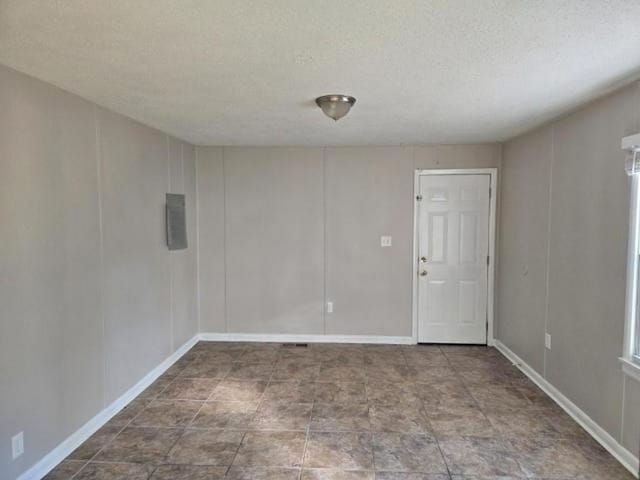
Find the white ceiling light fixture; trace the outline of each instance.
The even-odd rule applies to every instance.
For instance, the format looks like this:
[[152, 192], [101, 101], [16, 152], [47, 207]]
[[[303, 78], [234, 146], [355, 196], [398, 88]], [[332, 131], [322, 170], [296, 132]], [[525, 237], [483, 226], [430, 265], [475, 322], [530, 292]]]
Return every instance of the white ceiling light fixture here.
[[326, 95], [316, 98], [316, 103], [326, 115], [336, 121], [345, 116], [350, 111], [351, 107], [355, 104], [356, 100], [354, 97], [340, 94], [332, 94], [330, 95]]

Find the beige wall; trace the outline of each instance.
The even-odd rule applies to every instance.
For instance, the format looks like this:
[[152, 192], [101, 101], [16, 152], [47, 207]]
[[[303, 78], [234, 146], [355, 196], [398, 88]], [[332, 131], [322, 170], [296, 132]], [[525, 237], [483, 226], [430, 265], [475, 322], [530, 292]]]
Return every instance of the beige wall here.
[[[2, 237], [0, 252], [0, 399], [0, 477], [14, 479], [139, 380], [197, 332], [195, 197], [195, 148], [38, 81], [0, 66], [0, 221]], [[164, 244], [164, 194], [168, 191], [186, 192], [189, 211], [189, 250], [169, 253]], [[23, 456], [12, 462], [9, 437], [24, 430], [26, 451]]]
[[[197, 147], [200, 303], [200, 331], [216, 333], [263, 333], [386, 336], [411, 336], [412, 231], [413, 227], [413, 173], [415, 168], [500, 167], [500, 145], [468, 145], [460, 146], [387, 147], [293, 147], [289, 148]], [[381, 235], [392, 235], [392, 248], [380, 248]], [[324, 299], [334, 302], [334, 314], [324, 314]]]
[[549, 184], [552, 149], [552, 128], [544, 128], [529, 135], [525, 140], [509, 142], [503, 147], [503, 157], [510, 161], [503, 161], [502, 177], [501, 238], [499, 251], [500, 269], [498, 293], [498, 338], [518, 352], [521, 358], [538, 371], [544, 371], [544, 346], [539, 340], [545, 338], [546, 286], [548, 242]]
[[207, 332], [226, 332], [225, 298], [226, 294], [225, 283], [225, 223], [224, 218], [225, 206], [223, 148], [213, 147], [196, 147], [197, 189], [198, 241], [198, 277], [199, 323], [200, 331]]
[[[326, 298], [334, 303], [334, 313], [326, 315], [326, 333], [333, 335], [367, 335], [408, 336], [412, 335], [411, 314], [413, 175], [413, 149], [405, 147], [354, 147], [350, 148], [329, 148], [326, 153]], [[380, 248], [381, 235], [392, 235], [393, 243], [391, 248]]]
[[[640, 403], [640, 390], [631, 379], [625, 379], [618, 359], [622, 354], [624, 319], [626, 256], [629, 202], [629, 178], [625, 175], [620, 141], [623, 136], [637, 132], [640, 127], [640, 85], [634, 84], [535, 131], [507, 143], [504, 148], [503, 168], [498, 315], [498, 337], [635, 455], [639, 451], [640, 419], [635, 411]], [[551, 333], [551, 351], [544, 348], [544, 331]], [[622, 411], [624, 391], [626, 411]]]
[[227, 321], [235, 333], [278, 333], [321, 334], [323, 329], [322, 316], [322, 296], [323, 226], [323, 210], [322, 195], [323, 177], [322, 148], [227, 148], [224, 153], [226, 223], [226, 307]]

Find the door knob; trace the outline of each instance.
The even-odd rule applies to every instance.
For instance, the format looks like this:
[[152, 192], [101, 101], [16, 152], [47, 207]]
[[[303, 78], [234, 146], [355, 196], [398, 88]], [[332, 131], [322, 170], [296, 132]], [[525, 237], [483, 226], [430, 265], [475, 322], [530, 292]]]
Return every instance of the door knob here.
[[427, 258], [425, 256], [421, 256], [423, 257], [420, 257], [420, 262], [425, 263], [427, 263]]
[[429, 273], [425, 270], [423, 270], [418, 274], [421, 276], [425, 276]]

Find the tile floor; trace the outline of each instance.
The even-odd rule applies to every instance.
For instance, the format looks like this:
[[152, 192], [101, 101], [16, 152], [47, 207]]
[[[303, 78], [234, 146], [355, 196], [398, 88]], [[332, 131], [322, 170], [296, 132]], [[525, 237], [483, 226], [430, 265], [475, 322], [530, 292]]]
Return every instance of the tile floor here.
[[200, 342], [159, 379], [51, 472], [46, 479], [211, 480], [215, 479], [252, 480], [511, 480], [519, 478], [601, 480], [630, 479], [634, 478], [496, 350], [482, 347], [357, 345], [312, 344], [306, 348], [267, 344], [249, 344]]

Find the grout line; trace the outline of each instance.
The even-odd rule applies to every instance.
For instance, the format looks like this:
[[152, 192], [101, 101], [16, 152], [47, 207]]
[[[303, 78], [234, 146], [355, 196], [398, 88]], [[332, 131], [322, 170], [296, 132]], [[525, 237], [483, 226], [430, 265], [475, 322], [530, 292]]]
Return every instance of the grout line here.
[[[120, 435], [125, 429], [129, 427], [134, 420], [146, 409], [147, 405], [145, 405], [142, 409], [127, 422], [121, 426], [117, 432], [112, 438], [99, 448], [99, 449], [92, 457], [88, 459], [83, 467], [70, 478], [70, 480], [77, 477], [87, 466], [90, 463], [95, 460], [96, 457]], [[129, 406], [135, 400], [140, 398], [139, 395], [126, 405]], [[102, 429], [103, 428], [108, 425], [108, 421], [107, 424], [103, 425]], [[115, 463], [121, 463], [119, 462], [112, 462]], [[103, 463], [109, 463], [108, 461]], [[149, 403], [151, 403], [151, 399]], [[85, 441], [82, 445], [84, 445]]]
[[[80, 468], [79, 470], [69, 477], [69, 480], [72, 480], [78, 476], [85, 468], [89, 463], [91, 461], [89, 460], [85, 461], [84, 462], [84, 463]], [[67, 459], [63, 460], [64, 461]]]
[[[233, 457], [229, 463], [225, 475], [226, 476], [232, 467], [234, 462], [243, 443], [247, 433], [248, 429], [246, 428], [242, 430], [243, 432], [240, 442], [239, 442]], [[241, 358], [243, 354], [247, 351], [248, 347], [249, 346], [245, 346], [241, 354], [236, 358]], [[230, 369], [221, 381], [227, 378], [230, 373], [232, 369]], [[259, 403], [254, 414], [258, 414], [257, 413], [260, 403]], [[226, 217], [226, 211], [225, 213], [225, 219]], [[235, 361], [231, 363], [236, 363]], [[224, 168], [224, 162], [223, 165]], [[226, 252], [225, 255], [226, 257]], [[226, 306], [226, 301], [225, 304]], [[225, 317], [226, 319], [226, 314]], [[272, 374], [273, 376], [273, 371]]]
[[244, 432], [242, 435], [240, 442], [239, 442], [233, 457], [230, 462], [225, 473], [225, 477], [226, 476], [232, 467], [235, 460], [242, 445], [247, 434], [247, 430], [244, 430]]
[[[455, 372], [456, 377], [458, 377], [463, 387], [469, 396], [473, 401], [477, 409], [495, 432], [495, 438], [499, 438], [503, 441], [506, 442], [515, 450], [510, 438], [496, 429], [494, 423], [486, 416], [485, 408], [480, 405], [475, 397], [472, 393], [467, 384], [457, 373], [457, 369], [454, 368], [450, 361], [448, 356], [445, 354], [446, 357], [451, 369]], [[516, 462], [521, 470], [524, 471], [519, 460], [515, 459]], [[450, 479], [452, 475], [449, 469], [449, 466], [445, 460], [445, 464], [449, 473]], [[439, 443], [436, 436], [434, 435], [439, 447]], [[440, 448], [443, 458], [445, 459], [444, 454]], [[524, 394], [523, 396], [531, 403], [531, 402]], [[515, 409], [513, 410], [517, 411], [520, 409]]]
[[[267, 387], [272, 383], [275, 372], [277, 361], [273, 364], [273, 366], [270, 377], [269, 378], [266, 382], [268, 384], [264, 387], [266, 392]], [[264, 391], [262, 395], [257, 407], [256, 412], [260, 409], [264, 400]]]
[[[111, 444], [122, 431], [130, 426], [133, 421], [146, 409], [147, 403], [142, 409], [127, 422], [120, 426], [115, 435], [108, 441], [103, 444], [92, 457], [87, 460], [77, 459], [79, 460], [72, 459], [67, 456], [61, 461], [70, 460], [84, 462], [81, 468], [70, 477], [70, 480], [77, 477], [107, 446]], [[98, 432], [101, 429], [109, 425], [109, 422], [135, 401], [141, 399], [140, 394], [131, 400], [105, 423], [88, 438], [90, 438]], [[168, 386], [163, 389], [154, 397], [150, 398], [148, 403], [150, 403], [162, 393]], [[99, 463], [130, 463], [128, 462], [114, 462], [102, 461]], [[84, 444], [90, 439], [86, 439], [81, 445], [75, 448], [78, 448]], [[177, 375], [169, 384], [173, 383], [178, 377]], [[156, 381], [163, 376], [161, 374]], [[113, 425], [113, 427], [118, 427], [118, 425]]]
[[[108, 446], [127, 428], [131, 426], [132, 422], [145, 411], [148, 406], [154, 401], [159, 398], [159, 395], [163, 392], [174, 382], [180, 377], [177, 375], [159, 392], [154, 396], [148, 398], [148, 403], [135, 415], [126, 423], [122, 425], [113, 437], [99, 448], [93, 456], [87, 460], [80, 470], [70, 477], [70, 480], [77, 477], [86, 467], [90, 463]], [[166, 428], [181, 429], [184, 431], [187, 427], [157, 427], [142, 426], [133, 428]], [[131, 400], [125, 407], [130, 406], [133, 401], [142, 399], [139, 394], [138, 396]], [[101, 463], [127, 463], [129, 462], [113, 461], [101, 461]], [[169, 452], [181, 437], [181, 434], [176, 440], [168, 450]], [[162, 377], [161, 375], [147, 388], [151, 387], [154, 383]], [[108, 427], [108, 421], [107, 423], [100, 428]], [[155, 470], [155, 467], [154, 470], [150, 475], [151, 476]], [[114, 427], [118, 427], [115, 424]]]
[[[449, 358], [445, 352], [438, 345], [438, 349], [446, 359], [450, 369], [453, 371], [456, 378], [461, 384], [468, 395], [473, 401], [478, 409], [486, 419], [483, 410], [479, 406], [478, 402], [467, 387], [466, 383], [463, 380], [458, 374], [456, 369], [453, 366]], [[434, 439], [441, 455], [444, 463], [447, 470], [447, 474], [451, 480], [452, 474], [445, 456], [437, 436], [432, 430]], [[424, 403], [422, 400], [421, 403], [424, 408]], [[426, 412], [426, 406], [425, 409]]]
[[184, 427], [185, 430], [191, 428], [196, 418], [201, 412], [203, 408], [206, 404], [208, 400], [209, 399], [205, 400], [198, 400], [202, 402], [199, 409], [197, 410], [190, 420], [186, 424]]
[[302, 470], [304, 466], [305, 459], [309, 437], [310, 433], [311, 423], [313, 419], [313, 414], [315, 403], [315, 384], [314, 386], [314, 394], [312, 398], [311, 407], [309, 415], [309, 423], [306, 428], [305, 437], [305, 441], [301, 458], [300, 465], [299, 479], [301, 480], [302, 476]]

